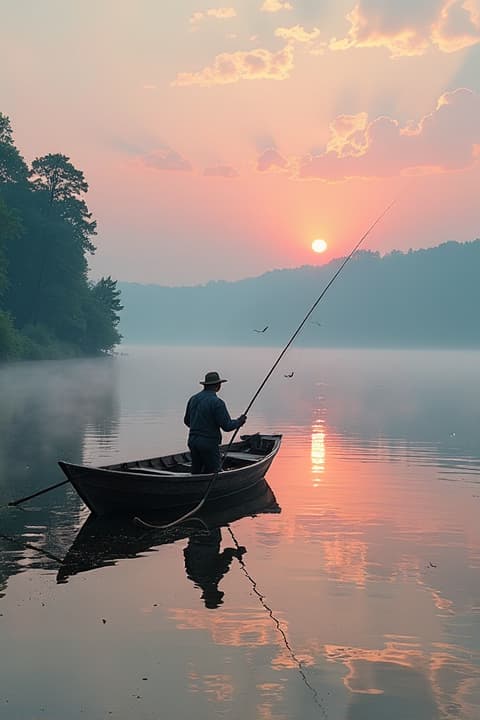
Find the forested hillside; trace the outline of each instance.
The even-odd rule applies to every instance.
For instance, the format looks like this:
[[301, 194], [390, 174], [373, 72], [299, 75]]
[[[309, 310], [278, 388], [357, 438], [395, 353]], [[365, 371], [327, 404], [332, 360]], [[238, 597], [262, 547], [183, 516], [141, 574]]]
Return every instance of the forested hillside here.
[[64, 154], [51, 154], [37, 158], [28, 166], [15, 146], [9, 119], [0, 113], [0, 359], [65, 357], [100, 353], [110, 350], [122, 339], [117, 328], [121, 309], [120, 292], [111, 277], [104, 277], [95, 283], [89, 282], [87, 256], [95, 252], [96, 223], [88, 209], [84, 198], [88, 188], [83, 173], [74, 166]]
[[[404, 253], [396, 251], [382, 257], [377, 253], [363, 251], [356, 254], [332, 286], [296, 340], [296, 345], [319, 346], [435, 347], [480, 347], [480, 239], [465, 243], [448, 242], [433, 248]], [[272, 271], [262, 276], [236, 282], [216, 282], [194, 287], [164, 287], [152, 285], [120, 284], [125, 306], [121, 326], [126, 342], [151, 343], [284, 345], [342, 261], [335, 260], [324, 266]], [[269, 326], [265, 333], [254, 332]]]

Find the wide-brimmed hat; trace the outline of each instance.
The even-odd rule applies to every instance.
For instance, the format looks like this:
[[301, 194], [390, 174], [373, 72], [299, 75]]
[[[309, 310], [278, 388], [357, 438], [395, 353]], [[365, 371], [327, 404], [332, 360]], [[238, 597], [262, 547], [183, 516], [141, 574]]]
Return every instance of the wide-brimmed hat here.
[[219, 374], [215, 371], [211, 372], [207, 372], [205, 376], [205, 380], [199, 383], [205, 386], [210, 385], [214, 385], [223, 383], [228, 381], [225, 379], [221, 379]]

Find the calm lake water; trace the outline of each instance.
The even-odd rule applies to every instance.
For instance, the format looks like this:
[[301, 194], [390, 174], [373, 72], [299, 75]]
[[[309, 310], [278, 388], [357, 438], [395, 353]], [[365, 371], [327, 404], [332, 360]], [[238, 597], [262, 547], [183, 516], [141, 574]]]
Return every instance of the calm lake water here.
[[[480, 716], [480, 352], [365, 351], [343, 350], [291, 350], [254, 405], [244, 431], [281, 432], [284, 443], [267, 476], [268, 485], [241, 505], [213, 512], [209, 523], [167, 535], [127, 525], [116, 531], [109, 523], [85, 524], [89, 513], [71, 487], [65, 486], [14, 509], [0, 509], [0, 716], [2, 720], [204, 719], [255, 720], [477, 720]], [[121, 348], [125, 354], [113, 359], [18, 364], [0, 367], [0, 505], [63, 479], [56, 460], [101, 464], [168, 453], [185, 448], [184, 405], [207, 370], [217, 369], [229, 379], [221, 393], [233, 415], [241, 414], [279, 352], [264, 348]]]

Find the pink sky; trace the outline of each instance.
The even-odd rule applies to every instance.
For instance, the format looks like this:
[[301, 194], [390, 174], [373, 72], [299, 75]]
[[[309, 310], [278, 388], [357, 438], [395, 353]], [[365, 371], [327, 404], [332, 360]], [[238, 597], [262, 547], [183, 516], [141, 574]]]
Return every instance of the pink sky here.
[[[97, 253], [91, 260], [92, 277], [108, 273], [117, 279], [173, 285], [203, 283], [212, 279], [240, 279], [273, 269], [327, 261], [347, 253], [383, 208], [400, 193], [398, 203], [369, 238], [365, 248], [382, 252], [432, 246], [448, 240], [472, 240], [479, 236], [480, 138], [480, 0], [326, 0], [245, 0], [219, 3], [107, 0], [94, 4], [20, 0], [3, 8], [0, 30], [0, 111], [10, 116], [18, 146], [27, 161], [49, 152], [63, 152], [84, 172], [91, 187], [86, 200], [98, 222]], [[316, 237], [324, 237], [330, 247], [324, 255], [314, 255], [310, 244]]]

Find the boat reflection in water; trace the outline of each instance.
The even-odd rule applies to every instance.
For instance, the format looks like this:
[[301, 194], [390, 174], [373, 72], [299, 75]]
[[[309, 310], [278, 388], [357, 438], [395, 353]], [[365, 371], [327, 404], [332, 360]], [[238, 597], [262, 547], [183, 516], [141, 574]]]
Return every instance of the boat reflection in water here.
[[[220, 552], [221, 528], [245, 517], [268, 513], [281, 513], [280, 508], [268, 483], [263, 479], [251, 488], [228, 499], [207, 501], [199, 513], [178, 526], [166, 530], [141, 528], [130, 519], [124, 518], [89, 516], [82, 527], [65, 557], [57, 575], [57, 583], [65, 583], [74, 575], [103, 567], [115, 565], [119, 560], [136, 557], [159, 546], [190, 538], [184, 553], [186, 574], [202, 591], [202, 598], [207, 608], [215, 608], [221, 605], [223, 594], [218, 588], [218, 584], [229, 568], [234, 557], [241, 558], [246, 549], [242, 547], [227, 548]], [[167, 514], [151, 513], [143, 518], [154, 524], [165, 524], [175, 519], [171, 511]]]

